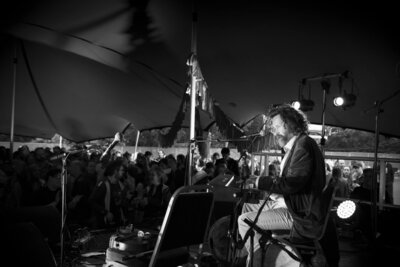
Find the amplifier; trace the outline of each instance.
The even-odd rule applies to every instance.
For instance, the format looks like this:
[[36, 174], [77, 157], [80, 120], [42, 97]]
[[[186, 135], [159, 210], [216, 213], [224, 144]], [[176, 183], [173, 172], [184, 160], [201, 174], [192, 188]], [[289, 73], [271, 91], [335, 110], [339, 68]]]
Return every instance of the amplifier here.
[[149, 263], [147, 261], [151, 256], [152, 252], [155, 246], [157, 239], [158, 233], [154, 232], [145, 232], [136, 230], [129, 234], [115, 234], [110, 237], [108, 250], [107, 248], [106, 253], [106, 266], [110, 266], [114, 264], [113, 266], [141, 266], [141, 265], [145, 266]]

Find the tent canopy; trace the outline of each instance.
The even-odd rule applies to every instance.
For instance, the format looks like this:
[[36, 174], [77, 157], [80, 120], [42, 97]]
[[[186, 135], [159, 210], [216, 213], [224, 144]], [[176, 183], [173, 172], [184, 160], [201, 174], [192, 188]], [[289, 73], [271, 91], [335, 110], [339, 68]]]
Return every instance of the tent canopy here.
[[[54, 3], [46, 0], [24, 9], [16, 21], [8, 20], [4, 28], [8, 34], [22, 39], [37, 88], [33, 86], [22, 51], [18, 49], [18, 63], [16, 81], [16, 101], [15, 134], [48, 137], [56, 132], [71, 140], [80, 141], [112, 136], [131, 122], [140, 130], [171, 125], [177, 113], [188, 79], [186, 61], [190, 53], [192, 22], [192, 1], [175, 0], [125, 1], [67, 1]], [[338, 80], [333, 78], [327, 96], [326, 125], [374, 131], [375, 126], [373, 105], [375, 101], [384, 99], [400, 89], [399, 70], [400, 56], [399, 25], [394, 8], [389, 5], [378, 7], [365, 3], [358, 5], [346, 2], [284, 4], [253, 1], [246, 3], [227, 1], [197, 1], [196, 8], [198, 16], [197, 31], [198, 58], [211, 93], [221, 109], [238, 125], [243, 125], [257, 115], [266, 112], [271, 105], [289, 102], [298, 98], [299, 81], [312, 76], [349, 71], [353, 79], [344, 79], [342, 89], [357, 95], [356, 106], [345, 110], [332, 106], [332, 100], [339, 93]], [[9, 133], [10, 127], [11, 97], [13, 82], [13, 58], [15, 43], [7, 34], [1, 38], [1, 103], [0, 132]], [[397, 117], [400, 95], [397, 95], [383, 105], [384, 112], [380, 114], [380, 132], [386, 135], [400, 137], [400, 124]], [[306, 83], [303, 94], [306, 98], [310, 96], [315, 103], [314, 109], [306, 114], [312, 123], [322, 123], [322, 88], [319, 80]], [[203, 114], [205, 127], [212, 119]], [[183, 124], [188, 125], [188, 118]]]

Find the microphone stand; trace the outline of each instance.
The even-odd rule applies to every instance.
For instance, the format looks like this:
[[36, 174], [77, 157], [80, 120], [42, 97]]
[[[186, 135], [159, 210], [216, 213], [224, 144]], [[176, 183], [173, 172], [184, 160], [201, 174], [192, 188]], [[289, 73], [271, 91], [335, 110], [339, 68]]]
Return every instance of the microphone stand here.
[[69, 155], [69, 153], [64, 153], [62, 157], [62, 161], [61, 182], [61, 219], [60, 240], [60, 266], [62, 267], [63, 266], [64, 258], [64, 233], [65, 221], [66, 215], [65, 217], [66, 211], [66, 189], [67, 177], [66, 162]]
[[[244, 185], [248, 177], [242, 176], [242, 180], [243, 180], [240, 186], [240, 190], [238, 194], [234, 195], [239, 198], [235, 206], [233, 217], [231, 217], [230, 224], [228, 232], [229, 242], [228, 248], [227, 259], [226, 259], [228, 263], [230, 262], [233, 267], [236, 256], [236, 254], [238, 247], [238, 240], [237, 221], [239, 212], [243, 205]], [[239, 162], [243, 157], [246, 161], [247, 155], [241, 155], [241, 156], [237, 162]], [[242, 168], [244, 167], [246, 166], [242, 166]]]
[[374, 155], [373, 174], [374, 172], [371, 191], [371, 209], [372, 235], [371, 237], [373, 250], [376, 244], [377, 224], [377, 194], [376, 189], [377, 191], [378, 167], [378, 159], [379, 137], [379, 126], [380, 113], [384, 113], [382, 107], [384, 103], [390, 100], [399, 94], [400, 94], [400, 90], [397, 90], [392, 94], [385, 98], [381, 100], [377, 100], [374, 102], [374, 106], [364, 111], [365, 113], [372, 109], [376, 110], [375, 111], [375, 140]]
[[[66, 218], [66, 195], [67, 173], [66, 163], [67, 165], [67, 159], [69, 155], [79, 153], [83, 151], [86, 151], [86, 149], [79, 149], [81, 150], [76, 150], [65, 153], [62, 154], [62, 161], [61, 182], [61, 219], [60, 240], [60, 265], [58, 266], [62, 267], [63, 266], [64, 258], [64, 234]], [[58, 158], [60, 155], [55, 158], [55, 159], [59, 159]]]
[[[256, 226], [258, 219], [264, 207], [268, 201], [269, 197], [272, 194], [269, 191], [264, 201], [260, 207], [253, 222], [247, 224], [251, 227], [247, 230], [247, 231], [242, 241], [241, 242], [241, 246], [239, 247], [243, 247], [249, 237], [251, 238], [250, 243], [251, 244], [249, 253], [250, 259], [250, 266], [252, 267], [253, 265], [253, 260], [254, 236], [254, 230]], [[264, 248], [259, 248], [262, 249]]]

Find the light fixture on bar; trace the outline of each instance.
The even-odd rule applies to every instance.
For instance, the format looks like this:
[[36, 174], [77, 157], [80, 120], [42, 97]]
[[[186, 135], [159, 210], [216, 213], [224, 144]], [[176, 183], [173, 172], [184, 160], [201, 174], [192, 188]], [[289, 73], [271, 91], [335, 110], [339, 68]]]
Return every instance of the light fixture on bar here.
[[334, 98], [333, 103], [336, 107], [341, 107], [344, 109], [354, 106], [356, 101], [356, 96], [353, 94], [344, 92], [343, 94], [338, 96]]
[[352, 79], [351, 93], [347, 93], [346, 90], [343, 90], [342, 92], [343, 80], [341, 76], [338, 80], [339, 94], [338, 96], [333, 99], [333, 102], [334, 106], [343, 108], [344, 109], [354, 106], [357, 98], [353, 91], [354, 80]]
[[305, 98], [298, 100], [292, 102], [292, 105], [295, 109], [300, 110], [304, 112], [313, 110], [313, 108], [315, 104], [311, 99], [303, 99]]
[[291, 104], [295, 109], [300, 110], [304, 112], [310, 111], [314, 109], [315, 104], [313, 100], [311, 100], [311, 91], [310, 84], [308, 89], [309, 91], [309, 95], [307, 100], [303, 95], [303, 89], [305, 85], [306, 81], [305, 80], [301, 80], [303, 81], [299, 83], [298, 94], [298, 100], [293, 101]]

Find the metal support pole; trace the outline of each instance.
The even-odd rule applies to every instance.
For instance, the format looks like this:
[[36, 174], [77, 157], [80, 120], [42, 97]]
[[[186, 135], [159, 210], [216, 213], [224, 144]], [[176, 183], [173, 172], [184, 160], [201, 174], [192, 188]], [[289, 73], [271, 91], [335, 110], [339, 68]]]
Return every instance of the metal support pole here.
[[326, 103], [326, 95], [329, 93], [330, 83], [328, 80], [324, 80], [320, 82], [323, 89], [322, 110], [322, 116], [321, 120], [322, 124], [321, 135], [321, 142], [320, 140], [321, 147], [321, 151], [323, 156], [325, 156], [325, 140], [326, 142], [325, 135], [325, 121]]
[[196, 78], [194, 75], [195, 67], [193, 62], [192, 63], [191, 89], [191, 100], [190, 105], [191, 109], [190, 116], [190, 135], [189, 154], [188, 175], [187, 180], [187, 184], [185, 185], [189, 186], [192, 185], [192, 171], [193, 159], [193, 155], [195, 148], [195, 117], [196, 95]]
[[190, 66], [191, 74], [191, 83], [190, 94], [191, 98], [190, 105], [190, 138], [188, 155], [189, 159], [188, 158], [187, 173], [187, 181], [185, 181], [185, 185], [189, 186], [192, 185], [192, 175], [193, 155], [195, 148], [195, 117], [196, 97], [197, 81], [196, 74], [198, 70], [197, 53], [197, 18], [196, 1], [193, 1], [192, 24], [191, 49], [191, 54], [188, 65]]
[[15, 119], [15, 115], [16, 89], [17, 69], [18, 60], [17, 55], [18, 50], [16, 44], [14, 49], [13, 68], [13, 78], [12, 97], [11, 117], [10, 137], [10, 160], [12, 160], [12, 158], [14, 150], [14, 135]]
[[251, 175], [254, 175], [255, 167], [255, 158], [254, 160], [255, 155], [252, 154], [251, 157], [251, 167], [250, 171]]
[[371, 239], [373, 243], [373, 246], [375, 246], [375, 242], [377, 230], [377, 192], [378, 166], [378, 159], [379, 137], [379, 115], [381, 112], [381, 104], [383, 104], [379, 101], [376, 101], [375, 106], [376, 104], [375, 125], [375, 145], [374, 152], [373, 176], [371, 192], [371, 227], [372, 231], [371, 236], [372, 234]]
[[379, 163], [380, 163], [379, 168], [380, 172], [379, 179], [379, 209], [382, 210], [385, 199], [386, 185], [386, 177], [385, 166], [385, 162], [384, 160], [380, 160]]
[[61, 211], [61, 219], [60, 240], [60, 264], [59, 266], [63, 267], [64, 259], [64, 233], [66, 214], [66, 194], [67, 174], [66, 165], [68, 154], [65, 154], [62, 159], [62, 163], [61, 182], [61, 204], [62, 202]]
[[134, 158], [136, 159], [138, 144], [140, 135], [140, 131], [138, 130], [137, 129], [137, 134], [136, 139], [134, 153]]

